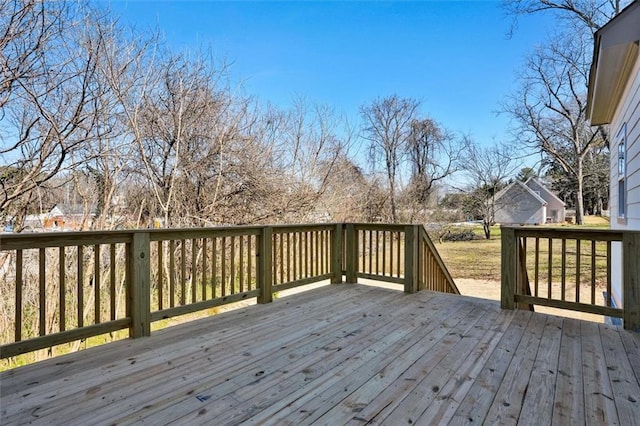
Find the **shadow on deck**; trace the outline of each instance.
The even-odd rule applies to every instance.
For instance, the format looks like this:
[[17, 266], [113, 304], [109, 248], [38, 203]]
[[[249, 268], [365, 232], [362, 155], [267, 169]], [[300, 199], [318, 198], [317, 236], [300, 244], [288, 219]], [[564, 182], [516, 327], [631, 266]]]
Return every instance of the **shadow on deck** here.
[[156, 332], [150, 337], [117, 342], [1, 373], [1, 424], [108, 424], [125, 423], [236, 424], [243, 423], [294, 424], [343, 424], [347, 423], [420, 424], [520, 423], [525, 424], [637, 424], [640, 414], [640, 336], [615, 327], [519, 310], [501, 310], [497, 302], [426, 291], [413, 294], [365, 285], [342, 284], [327, 286], [278, 299], [270, 304], [251, 306]]

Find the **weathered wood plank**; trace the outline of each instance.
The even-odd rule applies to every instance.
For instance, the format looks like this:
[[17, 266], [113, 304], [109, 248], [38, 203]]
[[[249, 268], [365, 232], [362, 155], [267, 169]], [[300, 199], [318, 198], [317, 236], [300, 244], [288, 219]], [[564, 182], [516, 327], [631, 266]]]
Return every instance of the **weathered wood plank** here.
[[626, 331], [620, 333], [624, 346], [624, 350], [627, 354], [632, 369], [635, 374], [636, 379], [640, 384], [640, 334]]
[[608, 375], [603, 347], [597, 323], [583, 322], [581, 324], [584, 393], [585, 421], [586, 425], [620, 424], [616, 409], [616, 405]]
[[533, 304], [571, 310], [579, 312], [585, 312], [608, 316], [617, 317], [623, 316], [623, 310], [618, 308], [614, 308], [598, 305], [592, 305], [584, 303], [579, 303], [567, 301], [563, 301], [554, 299], [548, 299], [540, 297], [527, 296], [523, 295], [516, 295], [515, 298], [516, 302]]
[[[66, 272], [65, 248], [60, 246], [59, 251], [58, 273], [59, 275], [59, 298], [58, 302], [59, 306], [59, 332], [65, 331], [66, 327]], [[110, 260], [111, 264], [111, 281], [116, 281], [113, 277], [115, 273], [114, 256], [112, 253]], [[115, 297], [115, 284], [112, 284], [111, 297], [113, 301]], [[115, 320], [115, 308], [112, 301], [112, 311], [111, 320]], [[111, 246], [113, 252], [115, 246], [113, 243]]]
[[405, 226], [401, 224], [386, 224], [364, 223], [353, 223], [355, 229], [359, 231], [403, 231]]
[[636, 332], [640, 332], [640, 260], [640, 232], [625, 232], [623, 238], [623, 286], [624, 316], [623, 320], [624, 328]]
[[214, 299], [210, 299], [186, 305], [181, 305], [171, 308], [164, 309], [160, 311], [151, 312], [149, 317], [151, 322], [157, 321], [200, 311], [211, 308], [258, 297], [260, 296], [260, 290], [256, 289], [242, 293], [233, 294], [228, 296], [220, 297]]
[[[10, 393], [23, 393], [29, 391], [28, 383], [38, 381], [35, 385], [39, 385], [87, 370], [92, 366], [109, 365], [121, 357], [125, 359], [135, 354], [136, 346], [135, 341], [127, 340], [88, 349], [82, 352], [83, 357], [78, 354], [69, 354], [49, 360], [0, 373], [1, 396], [5, 396]], [[334, 291], [327, 288], [319, 288], [314, 290], [296, 295], [294, 304], [286, 299], [280, 301], [267, 311], [258, 306], [252, 308], [255, 315], [249, 315], [245, 309], [226, 312], [215, 317], [216, 324], [224, 333], [225, 339], [231, 335], [226, 329], [241, 322], [248, 329], [252, 330], [260, 326], [268, 326], [286, 314], [291, 307], [305, 306], [310, 316], [317, 314], [314, 309], [326, 311], [326, 306], [322, 299], [328, 296]], [[190, 339], [200, 340], [203, 334], [212, 332], [210, 323], [214, 318], [205, 318], [190, 322], [186, 330], [176, 333], [176, 328], [170, 328], [154, 331], [152, 338], [153, 342], [162, 347], [177, 344], [188, 348], [191, 344]], [[368, 297], [369, 288], [364, 289], [357, 287], [352, 290], [363, 297]], [[338, 308], [343, 305], [338, 303]]]
[[1, 251], [13, 250], [43, 248], [55, 247], [78, 246], [88, 246], [98, 244], [127, 243], [131, 243], [134, 231], [84, 231], [80, 232], [57, 232], [14, 234], [3, 234]]
[[[325, 323], [315, 324], [310, 322], [304, 323], [305, 312], [298, 312], [294, 320], [302, 328], [278, 339], [266, 334], [263, 339], [255, 339], [233, 352], [225, 351], [215, 357], [207, 356], [199, 356], [195, 362], [190, 362], [191, 368], [182, 375], [186, 380], [174, 386], [174, 392], [168, 396], [161, 390], [169, 384], [163, 385], [153, 378], [149, 378], [155, 385], [126, 389], [126, 395], [134, 399], [147, 395], [144, 403], [155, 411], [152, 415], [146, 415], [144, 420], [152, 423], [183, 422], [180, 417], [190, 412], [193, 407], [197, 412], [202, 406], [202, 402], [194, 396], [204, 396], [218, 407], [207, 410], [208, 415], [216, 414], [216, 421], [235, 403], [243, 397], [233, 393], [242, 386], [251, 385], [249, 390], [240, 393], [247, 396], [266, 379], [275, 375], [277, 381], [283, 370], [287, 374], [317, 363], [316, 357], [321, 358], [333, 352], [331, 342], [344, 335], [359, 334], [366, 336], [374, 332], [375, 328], [360, 332], [363, 323], [367, 321], [366, 317], [349, 315], [344, 307], [330, 313], [332, 320]], [[124, 417], [127, 413], [114, 406], [111, 415], [117, 415], [122, 421], [129, 422], [140, 416], [135, 409], [132, 418]], [[87, 413], [89, 417], [77, 419], [74, 423], [82, 423], [86, 420], [101, 420], [91, 413]], [[237, 363], [238, 357], [249, 354], [251, 363]], [[263, 387], [269, 390], [271, 385]], [[227, 380], [230, 375], [234, 380]]]
[[[525, 311], [500, 311], [498, 303], [425, 291], [409, 295], [399, 291], [359, 285], [327, 286], [250, 307], [158, 331], [148, 338], [127, 340], [0, 373], [1, 416], [3, 424], [46, 423], [84, 424], [103, 423], [264, 424], [359, 424], [365, 420], [388, 425], [407, 418], [419, 424], [526, 423], [542, 419], [552, 410], [554, 423], [566, 424], [565, 418], [580, 419], [580, 399], [588, 424], [634, 423], [628, 416], [636, 414], [632, 399], [640, 387], [634, 368], [637, 362], [640, 340], [628, 331], [565, 319], [561, 330], [554, 326], [559, 319]], [[551, 375], [543, 369], [551, 367], [557, 358], [556, 381], [549, 387]], [[582, 373], [584, 389], [575, 384]]]
[[[383, 327], [376, 327], [371, 320], [377, 318], [376, 312], [372, 311], [373, 317], [358, 315], [359, 321], [353, 324], [351, 330], [338, 330], [333, 333], [323, 333], [323, 337], [328, 337], [327, 343], [318, 350], [310, 348], [314, 352], [307, 356], [302, 355], [302, 348], [298, 347], [292, 352], [298, 356], [292, 359], [282, 361], [283, 355], [275, 354], [277, 360], [282, 360], [280, 364], [272, 360], [262, 360], [250, 373], [245, 384], [235, 380], [231, 392], [227, 393], [214, 403], [207, 405], [207, 412], [198, 416], [198, 410], [192, 411], [183, 417], [177, 418], [171, 417], [161, 419], [185, 424], [197, 421], [237, 424], [279, 401], [286, 398], [296, 390], [308, 384], [334, 375], [345, 367], [344, 361], [368, 352], [375, 353], [408, 332], [409, 328], [394, 319], [399, 316], [404, 316], [411, 310], [411, 306], [406, 306], [395, 312], [389, 313], [377, 306], [378, 312], [388, 319]], [[254, 372], [257, 368], [265, 373], [256, 380]], [[221, 395], [211, 388], [207, 393], [215, 397]], [[230, 389], [223, 385], [215, 388], [225, 392]], [[169, 409], [167, 413], [174, 413], [176, 409]], [[366, 310], [376, 309], [375, 304]], [[227, 409], [236, 405], [239, 409]], [[184, 404], [179, 404], [181, 410]]]
[[[77, 262], [76, 289], [77, 305], [76, 309], [77, 321], [77, 327], [84, 327], [84, 261], [80, 262]], [[77, 259], [84, 259], [83, 250], [83, 246], [77, 246]], [[130, 312], [127, 316], [131, 317]], [[128, 255], [127, 258], [131, 258]], [[131, 264], [129, 266], [131, 269]], [[131, 293], [128, 294], [131, 296]]]
[[343, 241], [342, 232], [343, 227], [341, 224], [337, 224], [331, 232], [330, 250], [331, 264], [331, 272], [332, 274], [331, 283], [336, 284], [342, 282], [342, 239]]
[[621, 241], [623, 232], [618, 230], [604, 229], [596, 229], [582, 230], [574, 228], [552, 228], [519, 226], [515, 228], [510, 228], [515, 230], [518, 237], [533, 237], [559, 239], [596, 240], [594, 241]]
[[405, 252], [404, 291], [407, 293], [414, 293], [418, 291], [418, 273], [418, 235], [419, 230], [418, 226], [412, 225], [407, 225], [405, 228], [405, 241], [404, 254]]
[[354, 283], [357, 281], [358, 261], [358, 244], [357, 239], [358, 235], [353, 224], [347, 224], [345, 233], [346, 243], [346, 276], [345, 278], [347, 283]]
[[[499, 330], [510, 321], [513, 315], [501, 315], [496, 311], [483, 311], [476, 320], [467, 317], [458, 329], [453, 329], [442, 343], [422, 355], [400, 378], [405, 380], [416, 379], [412, 391], [406, 395], [396, 407], [390, 410], [390, 406], [381, 408], [375, 415], [376, 419], [385, 424], [406, 424], [421, 423], [420, 416], [428, 409], [433, 409], [432, 415], [443, 415], [436, 404], [438, 400], [448, 399], [453, 390], [450, 386], [445, 393], [444, 388], [452, 381], [456, 380], [454, 376], [460, 370], [464, 370], [464, 364], [486, 335], [485, 331], [495, 325]], [[464, 357], [452, 355], [465, 353]], [[451, 344], [445, 343], [448, 340]]]
[[501, 227], [501, 249], [502, 253], [501, 258], [501, 307], [504, 309], [515, 309], [515, 304], [514, 296], [515, 290], [517, 269], [516, 242], [515, 230], [513, 228]]
[[94, 323], [98, 325], [101, 321], [100, 312], [101, 314], [101, 275], [100, 252], [100, 245], [94, 245], [94, 280], [93, 284], [94, 286]]
[[50, 334], [3, 345], [0, 348], [0, 358], [7, 358], [18, 355], [22, 353], [33, 351], [89, 337], [112, 332], [130, 327], [130, 319], [129, 317], [107, 322], [99, 324], [94, 324], [83, 327]]
[[[334, 369], [331, 374], [327, 374], [304, 386], [278, 403], [274, 404], [247, 420], [247, 423], [258, 424], [268, 420], [278, 423], [291, 424], [309, 423], [319, 418], [348, 395], [368, 381], [372, 376], [388, 367], [400, 355], [427, 342], [435, 342], [446, 337], [446, 330], [434, 322], [430, 322], [426, 318], [411, 326], [411, 330], [418, 325], [414, 331], [400, 330], [393, 337], [398, 340], [390, 340], [386, 338], [380, 341], [385, 344], [380, 349], [372, 348], [364, 352], [358, 357], [347, 360], [340, 369]], [[473, 310], [473, 306], [463, 303], [441, 306], [437, 298], [433, 298], [425, 305], [425, 309], [431, 308], [444, 318], [447, 325], [455, 326]]]
[[[435, 369], [439, 362], [446, 358], [448, 353], [455, 347], [462, 348], [467, 343], [460, 345], [465, 335], [471, 332], [475, 324], [483, 319], [481, 310], [474, 309], [450, 328], [448, 333], [436, 334], [438, 344], [433, 346], [425, 346], [425, 339], [421, 340], [403, 352], [395, 353], [394, 357], [401, 358], [403, 362], [392, 362], [388, 359], [385, 365], [381, 366], [365, 375], [367, 380], [342, 397], [342, 401], [337, 404], [332, 400], [318, 421], [327, 424], [343, 424], [354, 416], [362, 419], [383, 418], [390, 413], [383, 413], [386, 404], [371, 404], [374, 400], [394, 383], [398, 381], [402, 384], [408, 384], [410, 389], [415, 388], [416, 384], [425, 382], [427, 373], [433, 377], [442, 371]], [[405, 404], [404, 409], [410, 409], [416, 403], [409, 397], [413, 394], [409, 393], [399, 404]], [[384, 420], [390, 424], [399, 424], [400, 419], [388, 419]], [[425, 392], [415, 392], [419, 399], [426, 398]], [[404, 425], [407, 421], [402, 418]]]
[[136, 233], [131, 244], [130, 258], [130, 276], [128, 284], [130, 288], [127, 311], [131, 320], [130, 325], [130, 337], [136, 337], [150, 336], [150, 242], [148, 233]]
[[332, 273], [327, 273], [327, 274], [305, 278], [300, 279], [282, 284], [272, 286], [272, 291], [281, 291], [294, 288], [299, 287], [318, 282], [324, 281], [332, 277]]
[[[222, 370], [230, 365], [236, 365], [238, 358], [246, 351], [242, 344], [248, 341], [249, 336], [275, 326], [282, 315], [282, 310], [279, 315], [275, 315], [268, 321], [258, 318], [259, 322], [246, 329], [239, 330], [231, 336], [223, 330], [216, 330], [203, 342], [204, 336], [198, 332], [195, 336], [173, 334], [170, 341], [164, 340], [166, 344], [177, 344], [178, 348], [166, 354], [162, 346], [153, 351], [131, 358], [125, 359], [118, 366], [107, 360], [105, 370], [116, 377], [101, 386], [100, 392], [96, 391], [86, 395], [83, 391], [75, 390], [69, 386], [64, 387], [72, 393], [65, 393], [56, 386], [56, 382], [52, 382], [50, 388], [56, 399], [52, 399], [50, 394], [43, 395], [50, 408], [40, 410], [41, 415], [63, 411], [65, 406], [55, 403], [61, 400], [77, 402], [77, 398], [90, 399], [97, 405], [86, 403], [78, 406], [74, 411], [73, 415], [80, 415], [83, 411], [92, 414], [92, 409], [108, 405], [107, 401], [97, 396], [108, 395], [109, 389], [118, 393], [117, 400], [123, 400], [129, 395], [138, 395], [141, 388], [151, 392], [165, 393], [166, 387], [156, 386], [162, 381], [166, 381], [165, 385], [171, 387], [174, 392], [178, 389], [171, 376], [158, 375], [163, 371], [171, 371], [179, 366], [185, 376], [190, 371], [199, 371], [203, 360], [210, 356], [207, 349], [215, 348], [218, 340], [223, 341], [235, 350], [226, 357], [218, 356], [215, 360], [215, 369]], [[300, 324], [300, 329], [286, 336], [294, 341], [301, 336], [313, 335], [314, 328], [320, 328], [324, 325], [315, 320], [319, 314], [326, 313], [338, 317], [337, 313], [341, 313], [344, 318], [349, 318], [347, 306], [353, 304], [353, 300], [349, 297], [343, 302], [337, 303], [329, 309], [320, 301], [310, 301], [309, 309], [293, 310], [303, 318], [296, 319], [296, 324]], [[274, 342], [266, 332], [263, 340], [251, 339], [258, 344], [263, 341], [276, 347], [280, 343]], [[93, 381], [97, 377], [95, 371], [89, 371], [84, 380]], [[230, 317], [238, 317], [242, 312], [238, 312]], [[167, 363], [167, 357], [171, 360], [175, 360], [175, 365], [171, 362]], [[146, 340], [159, 338], [155, 335]], [[180, 382], [184, 387], [191, 385]], [[156, 384], [145, 386], [147, 382]], [[38, 401], [30, 400], [31, 405]], [[284, 309], [289, 304], [284, 303]], [[6, 387], [3, 380], [2, 387]], [[191, 370], [185, 368], [191, 366]], [[12, 408], [17, 409], [18, 405]]]
[[23, 302], [23, 251], [19, 248], [16, 252], [16, 267], [15, 290], [15, 312], [14, 339], [16, 343], [22, 340], [22, 324]]
[[180, 242], [180, 304], [185, 306], [186, 302], [186, 274], [187, 276], [186, 269], [186, 239], [182, 239]]
[[418, 418], [416, 423], [427, 422], [442, 424], [449, 423], [456, 412], [462, 401], [486, 363], [493, 353], [505, 332], [509, 327], [511, 322], [516, 315], [512, 310], [501, 315], [491, 324], [483, 330], [484, 334], [480, 335], [477, 344], [458, 368], [453, 370], [454, 373], [446, 384], [442, 387], [438, 396]]
[[[265, 227], [259, 237], [258, 243], [259, 247], [258, 252], [258, 274], [257, 278], [260, 294], [258, 297], [258, 303], [268, 303], [272, 302], [273, 298], [272, 286], [273, 282], [273, 277], [271, 273], [273, 260], [272, 255], [272, 239], [273, 235], [271, 227]], [[223, 281], [223, 290], [225, 285]]]
[[599, 324], [600, 332], [606, 363], [606, 368], [615, 400], [620, 424], [629, 425], [635, 422], [640, 422], [640, 386], [634, 375], [629, 373], [632, 369], [621, 338], [619, 329], [603, 324]]
[[531, 313], [527, 311], [516, 311], [517, 314], [504, 334], [498, 346], [493, 352], [474, 382], [471, 388], [460, 404], [452, 420], [452, 424], [461, 425], [472, 424], [482, 424], [490, 408], [496, 394], [502, 382], [531, 317]]
[[[548, 316], [545, 326], [527, 387], [526, 393], [523, 397], [522, 406], [519, 418], [523, 420], [535, 418], [539, 424], [550, 424], [553, 416], [554, 400], [559, 358], [563, 319], [558, 317]], [[580, 422], [580, 419], [572, 419], [572, 421]]]
[[535, 361], [546, 321], [546, 316], [533, 313], [529, 322], [501, 384], [495, 395], [493, 403], [484, 421], [490, 424], [512, 424], [518, 421], [524, 396]]
[[391, 283], [404, 285], [406, 281], [405, 278], [401, 278], [388, 276], [379, 276], [374, 274], [362, 273], [360, 272], [355, 275], [359, 278], [362, 278], [374, 280]]
[[555, 391], [555, 400], [553, 411], [552, 424], [561, 426], [573, 423], [584, 423], [584, 398], [583, 369], [580, 322], [573, 319], [564, 319], [560, 347], [560, 352], [557, 372], [558, 372]]

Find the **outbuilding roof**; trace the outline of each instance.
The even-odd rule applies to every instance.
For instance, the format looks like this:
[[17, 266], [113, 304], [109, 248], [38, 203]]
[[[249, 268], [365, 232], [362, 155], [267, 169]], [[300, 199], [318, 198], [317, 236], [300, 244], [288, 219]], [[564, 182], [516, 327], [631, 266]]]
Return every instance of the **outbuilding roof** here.
[[525, 184], [518, 180], [516, 180], [504, 188], [496, 194], [495, 199], [497, 201], [513, 188], [513, 187], [517, 185], [524, 188], [525, 192], [529, 193], [531, 195], [538, 201], [543, 205], [547, 205], [547, 201]]

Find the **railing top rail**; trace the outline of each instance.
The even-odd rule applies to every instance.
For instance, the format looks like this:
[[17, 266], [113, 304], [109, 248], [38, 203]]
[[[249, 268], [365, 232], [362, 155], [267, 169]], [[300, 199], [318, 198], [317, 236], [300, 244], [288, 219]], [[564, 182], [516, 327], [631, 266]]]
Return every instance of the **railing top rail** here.
[[[0, 235], [0, 251], [9, 250], [72, 246], [79, 245], [107, 244], [116, 243], [131, 243], [134, 233], [149, 233], [151, 241], [157, 241], [175, 239], [184, 239], [208, 237], [239, 235], [258, 235], [264, 226], [254, 225], [246, 225], [244, 226], [226, 226], [191, 228], [140, 229], [120, 230], [85, 231], [28, 233], [9, 233]], [[306, 224], [304, 225], [275, 225], [273, 229], [284, 230], [326, 230], [333, 229], [336, 224]]]
[[337, 223], [320, 223], [318, 224], [286, 224], [272, 225], [273, 232], [276, 233], [290, 232], [307, 231], [313, 231], [332, 230], [336, 227]]
[[131, 243], [134, 231], [79, 231], [77, 232], [54, 232], [38, 233], [16, 234], [4, 234], [0, 235], [0, 251], [10, 250], [73, 246], [80, 245], [108, 244], [117, 243]]
[[516, 237], [535, 237], [542, 238], [573, 239], [601, 241], [621, 241], [624, 233], [633, 231], [627, 231], [608, 229], [560, 228], [553, 228], [526, 226], [502, 226], [503, 229], [513, 229], [515, 233]]
[[353, 223], [356, 230], [391, 231], [404, 231], [406, 224], [394, 224], [372, 223]]
[[[223, 226], [200, 228], [142, 229], [120, 230], [53, 232], [15, 234], [11, 233], [0, 235], [0, 251], [24, 249], [30, 249], [84, 245], [124, 243], [130, 243], [135, 233], [148, 233], [151, 241], [160, 241], [164, 240], [247, 235], [258, 235], [265, 226], [271, 226], [275, 233], [331, 230], [341, 223], [325, 223], [323, 224], [270, 225], [232, 226]], [[404, 231], [406, 224], [354, 223], [354, 227], [358, 230], [387, 231]], [[525, 232], [524, 228], [518, 228], [519, 232]]]
[[231, 236], [252, 235], [260, 235], [262, 227], [258, 226], [254, 227], [243, 226], [241, 227], [222, 227], [200, 228], [166, 229], [158, 229], [148, 230], [150, 241], [178, 240], [183, 239], [193, 239]]

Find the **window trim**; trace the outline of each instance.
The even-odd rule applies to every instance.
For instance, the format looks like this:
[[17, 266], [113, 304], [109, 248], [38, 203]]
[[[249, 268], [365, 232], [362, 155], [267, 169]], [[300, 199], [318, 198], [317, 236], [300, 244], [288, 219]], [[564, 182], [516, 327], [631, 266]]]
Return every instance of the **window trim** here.
[[625, 121], [616, 135], [617, 148], [616, 153], [617, 177], [618, 209], [617, 214], [618, 222], [622, 224], [626, 224], [627, 210], [627, 190], [626, 186], [627, 180], [627, 131], [626, 133], [627, 127]]

